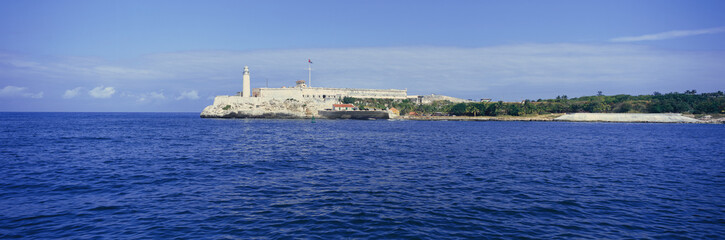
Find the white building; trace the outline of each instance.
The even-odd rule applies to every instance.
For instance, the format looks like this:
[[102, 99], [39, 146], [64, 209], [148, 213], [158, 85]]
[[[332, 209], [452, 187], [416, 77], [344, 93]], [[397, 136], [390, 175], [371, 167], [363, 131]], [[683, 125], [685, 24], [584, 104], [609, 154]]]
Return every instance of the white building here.
[[252, 95], [253, 97], [287, 99], [291, 98], [299, 100], [308, 99], [318, 99], [325, 100], [332, 99], [337, 100], [345, 97], [364, 98], [404, 99], [408, 98], [407, 90], [391, 89], [367, 89], [343, 88], [307, 87], [304, 80], [298, 80], [295, 87], [271, 88], [254, 88]]
[[[433, 95], [419, 96], [415, 95], [409, 96], [407, 90], [395, 89], [371, 89], [308, 87], [303, 79], [296, 82], [295, 87], [267, 88], [255, 88], [249, 93], [250, 80], [249, 69], [245, 65], [243, 79], [243, 91], [238, 93], [237, 96], [223, 96], [228, 100], [257, 102], [272, 99], [284, 100], [289, 99], [293, 99], [302, 101], [306, 100], [329, 101], [338, 101], [344, 97], [363, 98], [398, 99], [409, 99], [414, 102], [419, 103], [428, 103], [438, 100], [447, 100], [453, 102], [468, 102], [467, 100], [451, 97], [439, 95]], [[247, 100], [233, 100], [235, 97], [249, 98]]]

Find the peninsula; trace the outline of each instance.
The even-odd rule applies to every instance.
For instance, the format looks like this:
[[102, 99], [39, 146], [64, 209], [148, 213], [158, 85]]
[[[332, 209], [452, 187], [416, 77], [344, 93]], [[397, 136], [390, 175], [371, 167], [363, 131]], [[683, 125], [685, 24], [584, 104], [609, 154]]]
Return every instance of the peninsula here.
[[232, 95], [216, 96], [212, 105], [207, 106], [201, 113], [202, 118], [321, 118], [344, 119], [379, 119], [400, 118], [412, 120], [499, 121], [554, 121], [601, 122], [647, 122], [670, 123], [725, 123], [725, 95], [722, 91], [697, 94], [696, 90], [689, 90], [684, 93], [673, 93], [632, 96], [623, 94], [605, 97], [600, 91], [596, 96], [585, 96], [571, 99], [566, 96], [558, 96], [554, 99], [525, 100], [518, 102], [491, 102], [489, 98], [475, 101], [440, 95], [407, 95], [407, 89], [369, 89], [310, 87], [305, 80], [296, 81], [295, 86], [276, 88], [250, 88], [251, 81], [249, 68], [245, 66], [242, 79], [242, 91]]
[[[407, 90], [393, 89], [328, 88], [308, 86], [304, 80], [297, 80], [295, 86], [276, 88], [250, 88], [251, 80], [249, 68], [245, 66], [243, 71], [242, 84], [242, 91], [234, 95], [216, 96], [212, 105], [207, 106], [201, 113], [201, 117], [207, 118], [348, 118], [394, 118], [398, 116], [398, 111], [384, 107], [379, 108], [351, 107], [347, 109], [335, 109], [334, 105], [343, 103], [344, 99], [376, 99], [423, 104], [439, 101], [445, 101], [455, 103], [464, 103], [472, 101], [452, 97], [432, 94], [423, 96], [407, 94]], [[334, 111], [345, 111], [350, 113], [334, 114]]]

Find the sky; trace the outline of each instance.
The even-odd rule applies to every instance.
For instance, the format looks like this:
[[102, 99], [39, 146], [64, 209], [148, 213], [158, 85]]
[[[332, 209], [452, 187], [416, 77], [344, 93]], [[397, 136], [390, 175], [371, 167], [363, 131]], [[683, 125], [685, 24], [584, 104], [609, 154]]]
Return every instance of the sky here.
[[725, 1], [620, 0], [476, 1], [376, 1], [196, 1], [126, 0], [122, 1], [32, 0], [0, 0], [0, 111], [101, 112], [199, 112], [218, 95], [232, 95], [242, 89], [242, 68], [249, 66], [253, 88], [293, 86], [295, 80], [307, 80], [307, 60], [312, 59], [312, 87], [407, 89], [410, 95], [438, 94], [477, 100], [483, 98], [506, 101], [554, 98], [559, 95], [573, 97], [594, 95], [601, 90], [605, 95], [624, 94], [634, 95], [685, 91], [712, 92], [725, 90], [725, 5]]

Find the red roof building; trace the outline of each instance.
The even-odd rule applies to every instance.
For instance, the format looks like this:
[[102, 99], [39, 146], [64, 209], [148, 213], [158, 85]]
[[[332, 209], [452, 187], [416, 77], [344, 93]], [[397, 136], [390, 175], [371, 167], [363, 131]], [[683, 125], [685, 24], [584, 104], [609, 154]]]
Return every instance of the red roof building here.
[[355, 106], [351, 104], [333, 104], [333, 110], [354, 110]]

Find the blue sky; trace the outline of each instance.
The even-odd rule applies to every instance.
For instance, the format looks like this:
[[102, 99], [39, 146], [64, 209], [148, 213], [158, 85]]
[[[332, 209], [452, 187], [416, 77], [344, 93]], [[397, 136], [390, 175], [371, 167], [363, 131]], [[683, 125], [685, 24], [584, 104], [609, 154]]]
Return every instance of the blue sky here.
[[232, 94], [241, 89], [241, 71], [246, 64], [250, 67], [253, 87], [277, 87], [293, 85], [295, 80], [306, 79], [306, 60], [313, 59], [313, 86], [369, 88], [407, 88], [410, 94], [441, 94], [464, 98], [491, 98], [504, 101], [590, 95], [602, 90], [606, 94], [645, 94], [693, 89], [703, 92], [725, 90], [725, 1], [333, 1], [0, 1], [0, 111], [201, 111], [217, 95]]

